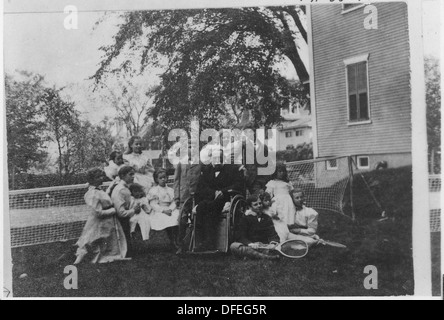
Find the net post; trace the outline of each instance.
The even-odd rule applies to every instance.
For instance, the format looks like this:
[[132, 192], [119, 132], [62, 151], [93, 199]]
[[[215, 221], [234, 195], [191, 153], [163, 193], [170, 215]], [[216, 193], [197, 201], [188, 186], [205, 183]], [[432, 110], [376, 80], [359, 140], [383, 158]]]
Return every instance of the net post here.
[[350, 201], [351, 207], [352, 221], [355, 222], [356, 218], [354, 207], [353, 192], [354, 181], [353, 166], [353, 161], [352, 156], [348, 156], [349, 173], [350, 177]]

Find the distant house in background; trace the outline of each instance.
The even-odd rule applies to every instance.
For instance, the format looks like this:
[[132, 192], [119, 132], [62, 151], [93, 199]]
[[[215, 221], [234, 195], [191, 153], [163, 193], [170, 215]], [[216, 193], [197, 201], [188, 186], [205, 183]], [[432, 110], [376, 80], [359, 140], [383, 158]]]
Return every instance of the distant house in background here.
[[[363, 4], [311, 5], [308, 12], [311, 59], [310, 92], [314, 126], [314, 156], [318, 158], [351, 155], [357, 164], [359, 170], [373, 170], [383, 161], [389, 167], [400, 167], [412, 164], [411, 112], [412, 108], [410, 86], [409, 41], [407, 4], [393, 3], [372, 3], [377, 10], [377, 20], [373, 19], [372, 23], [377, 23], [377, 29], [365, 29], [364, 21], [369, 15]], [[338, 167], [348, 164], [333, 160], [326, 166], [325, 170], [342, 170]]]
[[281, 116], [284, 120], [277, 128], [278, 132], [277, 141], [277, 151], [283, 151], [289, 149], [295, 148], [299, 145], [312, 142], [312, 131], [311, 116], [308, 110], [298, 104], [297, 104], [288, 109], [281, 109]]

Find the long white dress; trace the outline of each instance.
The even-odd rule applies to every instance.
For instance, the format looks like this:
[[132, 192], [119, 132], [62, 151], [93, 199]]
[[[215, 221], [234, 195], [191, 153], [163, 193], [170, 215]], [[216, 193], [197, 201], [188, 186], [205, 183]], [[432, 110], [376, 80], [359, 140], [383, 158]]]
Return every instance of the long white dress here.
[[273, 202], [272, 207], [275, 211], [280, 219], [288, 225], [295, 224], [295, 216], [296, 210], [290, 193], [293, 189], [293, 186], [289, 183], [279, 180], [271, 180], [266, 186], [266, 192], [270, 194]]
[[136, 172], [134, 180], [134, 183], [141, 184], [144, 188], [147, 194], [153, 185], [154, 181], [153, 176], [154, 170], [151, 164], [151, 160], [145, 150], [140, 154], [134, 153], [128, 154], [124, 154], [123, 157], [126, 162], [126, 164], [134, 168]]
[[[147, 197], [150, 205], [153, 210], [150, 216], [151, 228], [153, 230], [163, 230], [168, 227], [179, 226], [179, 211], [176, 207], [176, 204], [174, 200], [174, 191], [172, 188], [165, 186], [166, 187], [154, 186], [149, 192]], [[171, 216], [169, 216], [162, 211], [167, 209], [172, 210]]]
[[271, 207], [270, 207], [263, 210], [264, 213], [271, 217], [274, 225], [274, 227], [280, 239], [281, 243], [287, 240], [290, 232], [287, 225], [284, 221], [280, 219], [275, 210]]
[[125, 256], [127, 251], [127, 245], [124, 232], [116, 216], [116, 211], [109, 195], [104, 192], [91, 186], [88, 191], [84, 196], [85, 202], [90, 209], [90, 215], [85, 225], [82, 233], [76, 244], [78, 246], [76, 263], [80, 263], [88, 252], [93, 253], [91, 263], [106, 263], [118, 260]]

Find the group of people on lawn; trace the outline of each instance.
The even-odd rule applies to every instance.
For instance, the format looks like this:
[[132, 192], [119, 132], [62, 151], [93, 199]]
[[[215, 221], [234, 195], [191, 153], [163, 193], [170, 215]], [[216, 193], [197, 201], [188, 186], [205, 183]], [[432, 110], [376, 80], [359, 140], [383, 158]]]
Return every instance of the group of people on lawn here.
[[[87, 176], [89, 188], [84, 197], [91, 214], [77, 243], [76, 264], [86, 260], [95, 263], [105, 263], [133, 257], [133, 243], [137, 233], [145, 242], [149, 240], [151, 230], [165, 230], [177, 254], [181, 253], [185, 244], [181, 242], [185, 235], [188, 216], [180, 216], [180, 209], [187, 199], [193, 196], [196, 207], [196, 216], [202, 229], [203, 240], [199, 245], [198, 251], [211, 250], [214, 246], [216, 221], [230, 201], [233, 193], [245, 195], [248, 191], [247, 204], [248, 208], [241, 218], [230, 250], [234, 255], [262, 259], [277, 259], [278, 255], [265, 253], [257, 250], [262, 244], [297, 239], [304, 240], [309, 245], [316, 243], [316, 233], [318, 225], [318, 215], [316, 211], [304, 205], [304, 192], [300, 189], [294, 189], [288, 178], [285, 164], [278, 164], [271, 180], [263, 186], [259, 183], [247, 185], [249, 169], [241, 165], [223, 164], [222, 152], [205, 153], [209, 161], [199, 164], [179, 163], [175, 168], [174, 189], [167, 186], [167, 172], [163, 169], [155, 170], [144, 153], [140, 137], [134, 136], [128, 141], [128, 153], [112, 152], [108, 166], [103, 169], [96, 168], [89, 170]], [[113, 180], [111, 184], [105, 192], [101, 187], [106, 178]]]

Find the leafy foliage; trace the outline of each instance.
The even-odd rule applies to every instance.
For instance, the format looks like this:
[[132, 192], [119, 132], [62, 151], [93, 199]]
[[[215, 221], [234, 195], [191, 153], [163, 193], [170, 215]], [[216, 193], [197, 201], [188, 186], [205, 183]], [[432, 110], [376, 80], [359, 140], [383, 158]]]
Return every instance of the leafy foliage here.
[[306, 160], [313, 159], [313, 147], [312, 143], [303, 143], [294, 148], [283, 151], [278, 151], [277, 154], [277, 161], [281, 161], [290, 162]]
[[11, 176], [9, 182], [9, 189], [12, 190], [28, 189], [70, 185], [83, 184], [87, 182], [87, 176], [85, 172], [78, 173], [68, 176], [61, 176], [58, 174], [35, 174], [25, 173], [17, 174], [14, 179], [14, 185]]
[[51, 143], [57, 146], [57, 167], [60, 178], [59, 185], [63, 181], [69, 183], [69, 176], [103, 164], [112, 150], [114, 139], [111, 133], [111, 125], [106, 119], [97, 125], [93, 125], [89, 122], [82, 119], [73, 102], [66, 101], [61, 95], [63, 89], [49, 88], [45, 84], [42, 76], [23, 71], [14, 76], [6, 75], [5, 79], [7, 132], [8, 148], [8, 165], [10, 185], [11, 189], [32, 187], [35, 183], [27, 182], [20, 177], [26, 176], [31, 172], [48, 172], [53, 164], [49, 155]]
[[70, 163], [73, 151], [72, 147], [76, 140], [76, 133], [79, 131], [80, 127], [79, 113], [74, 108], [75, 104], [73, 103], [64, 101], [60, 95], [61, 89], [45, 88], [40, 100], [43, 112], [48, 126], [47, 128], [49, 132], [48, 137], [57, 144], [58, 156], [58, 171], [61, 175], [63, 172], [67, 175], [71, 173]]
[[119, 123], [125, 126], [126, 133], [131, 136], [140, 134], [146, 126], [145, 126], [148, 121], [147, 113], [151, 105], [151, 101], [153, 93], [156, 87], [148, 86], [144, 84], [138, 84], [132, 78], [124, 76], [125, 74], [118, 73], [114, 82], [109, 81], [108, 83], [102, 82], [100, 85], [102, 93], [100, 96], [101, 101], [107, 103], [113, 107], [117, 113], [114, 119]]
[[7, 131], [8, 153], [8, 169], [10, 174], [25, 172], [36, 162], [42, 161], [46, 156], [44, 145], [45, 140], [43, 136], [43, 131], [45, 127], [45, 123], [41, 115], [39, 100], [42, 88], [43, 77], [32, 73], [20, 72], [21, 80], [15, 80], [9, 75], [5, 75], [6, 113]]
[[[441, 148], [441, 89], [440, 85], [441, 81], [440, 66], [440, 62], [436, 58], [430, 57], [426, 57], [425, 62], [426, 92], [427, 120], [427, 132], [429, 148], [429, 153], [433, 150], [440, 152]], [[430, 168], [432, 172], [440, 172], [440, 156], [434, 162], [434, 168]]]
[[98, 125], [93, 125], [88, 121], [81, 121], [79, 127], [73, 133], [73, 140], [69, 152], [68, 173], [72, 174], [82, 172], [94, 167], [99, 167], [106, 163], [112, 150], [114, 140], [105, 121]]
[[[297, 36], [306, 42], [307, 36], [300, 17], [304, 15], [304, 9], [296, 7], [270, 7], [268, 8], [242, 8], [129, 12], [122, 14], [123, 21], [112, 45], [101, 48], [105, 54], [100, 66], [93, 77], [98, 84], [104, 77], [120, 72], [144, 72], [148, 66], [164, 67], [166, 71], [161, 76], [161, 86], [155, 93], [155, 105], [149, 113], [155, 120], [159, 119], [169, 128], [186, 128], [194, 117], [199, 118], [201, 128], [219, 128], [239, 124], [243, 109], [250, 109], [255, 127], [273, 125], [280, 121], [279, 108], [288, 106], [291, 96], [290, 83], [277, 71], [276, 66], [286, 58], [293, 64], [300, 79], [307, 80], [308, 74], [301, 60], [296, 40]], [[112, 64], [118, 61], [123, 61], [116, 67]], [[136, 62], [134, 58], [136, 54], [141, 58]]]

